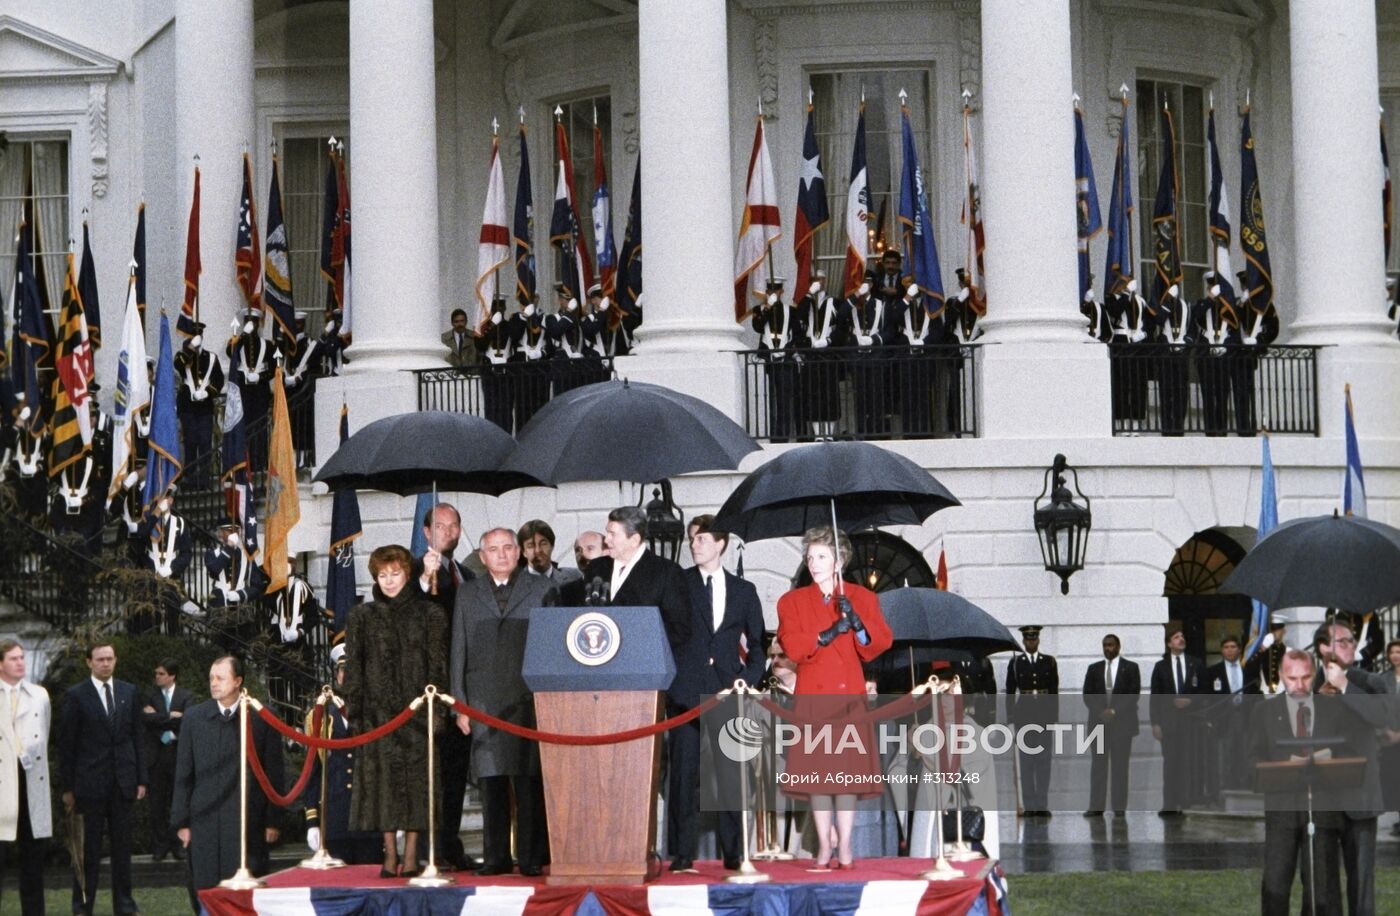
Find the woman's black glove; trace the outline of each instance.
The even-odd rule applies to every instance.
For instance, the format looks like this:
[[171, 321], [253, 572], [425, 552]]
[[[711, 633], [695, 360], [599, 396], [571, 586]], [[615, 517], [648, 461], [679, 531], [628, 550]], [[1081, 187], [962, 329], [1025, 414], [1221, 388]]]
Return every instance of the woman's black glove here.
[[818, 646], [825, 647], [835, 640], [836, 637], [851, 630], [851, 625], [849, 621], [846, 617], [842, 616], [833, 624], [825, 630], [819, 633], [817, 639]]
[[856, 612], [847, 596], [841, 595], [838, 599], [838, 607], [843, 619], [849, 623], [850, 629], [858, 634], [865, 630], [865, 626]]

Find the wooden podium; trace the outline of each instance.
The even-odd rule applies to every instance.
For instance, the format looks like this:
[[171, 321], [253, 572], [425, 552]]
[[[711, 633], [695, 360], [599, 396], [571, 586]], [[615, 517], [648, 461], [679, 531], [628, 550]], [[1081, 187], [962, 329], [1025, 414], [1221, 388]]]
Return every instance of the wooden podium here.
[[[657, 723], [663, 710], [662, 693], [674, 678], [675, 668], [658, 608], [539, 608], [531, 614], [523, 674], [534, 696], [538, 729], [548, 732], [577, 735], [609, 734]], [[602, 884], [641, 884], [659, 872], [649, 869], [655, 859], [656, 804], [662, 735], [625, 742], [595, 745], [540, 744], [540, 756], [549, 829], [551, 863], [547, 883], [553, 885]]]

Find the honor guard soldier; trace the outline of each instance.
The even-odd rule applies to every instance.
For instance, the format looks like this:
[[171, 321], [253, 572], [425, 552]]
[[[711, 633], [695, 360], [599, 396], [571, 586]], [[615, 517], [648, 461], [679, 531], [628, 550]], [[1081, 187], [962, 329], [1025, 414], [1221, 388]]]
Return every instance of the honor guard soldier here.
[[856, 349], [853, 359], [852, 384], [854, 391], [857, 435], [862, 438], [883, 436], [887, 433], [888, 393], [888, 380], [883, 349], [887, 332], [885, 303], [872, 295], [872, 282], [869, 276], [848, 300], [852, 339]]
[[199, 459], [212, 450], [213, 439], [215, 400], [223, 393], [225, 382], [224, 372], [218, 359], [203, 348], [204, 323], [195, 321], [193, 325], [194, 334], [186, 339], [174, 361], [177, 384], [177, 412], [180, 422], [185, 466], [191, 473], [190, 485], [200, 489], [208, 485], [208, 463]]
[[1254, 436], [1259, 428], [1255, 412], [1254, 378], [1260, 353], [1277, 338], [1279, 331], [1279, 317], [1272, 301], [1264, 301], [1250, 289], [1246, 270], [1236, 273], [1239, 281], [1238, 307], [1241, 343], [1231, 359], [1231, 382], [1235, 411], [1236, 431], [1241, 436]]
[[27, 422], [31, 410], [25, 405], [20, 412], [24, 422], [18, 432], [17, 450], [15, 459], [18, 472], [16, 484], [17, 498], [21, 510], [26, 516], [36, 519], [43, 517], [48, 509], [48, 476], [46, 472], [46, 462], [48, 434], [42, 428], [37, 431], [30, 429]]
[[160, 498], [150, 516], [141, 522], [137, 538], [145, 547], [144, 566], [156, 575], [150, 595], [152, 608], [148, 613], [132, 614], [128, 619], [128, 631], [134, 635], [158, 626], [157, 609], [164, 610], [168, 635], [178, 635], [183, 577], [192, 559], [193, 543], [187, 522], [173, 511], [173, 493]]
[[1153, 319], [1157, 358], [1156, 372], [1158, 383], [1162, 430], [1164, 436], [1181, 436], [1184, 431], [1185, 419], [1190, 400], [1189, 369], [1189, 356], [1194, 340], [1191, 319], [1191, 309], [1181, 297], [1179, 285], [1171, 284], [1159, 301]]
[[337, 306], [328, 313], [318, 340], [319, 353], [317, 357], [321, 360], [320, 377], [336, 376], [342, 364], [351, 361], [343, 354], [348, 344], [347, 339], [341, 333], [344, 323], [343, 310]]
[[298, 311], [295, 315], [295, 337], [290, 340], [283, 338], [283, 381], [285, 394], [289, 401], [299, 392], [297, 415], [298, 422], [293, 423], [291, 430], [298, 468], [310, 467], [314, 448], [315, 420], [314, 412], [315, 400], [314, 392], [323, 360], [321, 339], [311, 340], [306, 333], [306, 314]]
[[952, 299], [946, 301], [941, 320], [945, 330], [943, 343], [950, 345], [956, 344], [958, 348], [946, 369], [946, 397], [945, 401], [948, 432], [960, 437], [963, 424], [962, 374], [965, 367], [966, 356], [963, 347], [980, 337], [983, 331], [978, 321], [980, 306], [976, 291], [972, 287], [966, 269], [959, 267], [956, 271], [959, 290]]
[[1099, 342], [1106, 343], [1112, 340], [1113, 333], [1111, 321], [1104, 303], [1100, 302], [1096, 296], [1093, 289], [1094, 276], [1091, 272], [1088, 276], [1088, 286], [1081, 297], [1080, 310], [1088, 322], [1086, 330], [1090, 338]]
[[514, 350], [509, 319], [505, 317], [506, 299], [498, 295], [493, 299], [489, 316], [477, 337], [476, 345], [481, 372], [481, 385], [486, 418], [508, 433], [513, 432], [514, 396], [514, 380], [507, 367]]
[[58, 476], [50, 516], [51, 524], [55, 531], [77, 534], [81, 539], [76, 548], [89, 557], [100, 551], [102, 531], [105, 521], [106, 496], [111, 484], [111, 419], [100, 410], [98, 400], [100, 385], [95, 381], [88, 385], [88, 408], [93, 432], [91, 446], [83, 452], [80, 458], [63, 469]]
[[908, 348], [906, 352], [907, 363], [892, 376], [898, 386], [902, 432], [905, 437], [924, 437], [933, 430], [932, 408], [935, 377], [932, 355], [926, 346], [942, 343], [942, 328], [929, 315], [924, 296], [917, 284], [908, 283], [902, 296], [895, 304], [891, 319], [897, 345]]
[[271, 398], [271, 383], [274, 376], [274, 348], [270, 342], [259, 335], [258, 328], [262, 313], [248, 308], [235, 324], [234, 335], [228, 343], [227, 352], [230, 362], [229, 377], [238, 386], [242, 404], [245, 428], [249, 431], [247, 444], [251, 469], [254, 473], [266, 470], [268, 434], [266, 419], [269, 415]]
[[1142, 359], [1143, 352], [1140, 348], [1147, 343], [1146, 315], [1147, 309], [1145, 301], [1139, 293], [1136, 280], [1130, 278], [1124, 288], [1115, 293], [1106, 303], [1112, 327], [1112, 338], [1109, 344], [1113, 419], [1118, 427], [1124, 429], [1138, 429], [1145, 418], [1147, 398], [1147, 371]]
[[847, 345], [849, 321], [844, 302], [839, 303], [825, 290], [826, 272], [819, 269], [813, 272], [811, 285], [799, 305], [799, 325], [803, 332], [799, 345], [807, 351], [801, 377], [803, 418], [810, 424], [812, 437], [818, 440], [834, 439], [841, 411], [840, 384], [840, 357], [831, 355], [828, 350]]
[[[578, 299], [567, 291], [561, 282], [555, 284], [557, 311], [545, 319], [553, 394], [558, 395], [592, 381], [587, 372], [583, 336], [582, 316]], [[590, 302], [602, 296], [601, 285], [595, 284], [587, 291]]]
[[289, 559], [287, 566], [287, 580], [283, 588], [264, 597], [264, 605], [272, 641], [281, 651], [272, 655], [269, 666], [269, 687], [277, 699], [292, 700], [290, 688], [298, 666], [303, 670], [317, 670], [313, 653], [311, 633], [318, 628], [329, 623], [330, 616], [316, 598], [313, 588], [305, 577], [298, 574]]
[[637, 302], [632, 311], [615, 309], [607, 296], [592, 301], [594, 312], [598, 317], [598, 334], [596, 348], [600, 356], [608, 358], [629, 355], [634, 342], [633, 337], [642, 320], [639, 295]]
[[[610, 298], [603, 295], [600, 287], [596, 284], [590, 290], [582, 313], [576, 319], [578, 324], [579, 342], [586, 374], [586, 383], [606, 381], [611, 377], [611, 367], [602, 360], [605, 346], [604, 339], [613, 311]], [[626, 333], [619, 324], [618, 332], [625, 337]], [[624, 342], [624, 348], [630, 347], [630, 340]]]
[[795, 434], [799, 369], [793, 352], [802, 336], [797, 309], [783, 303], [784, 278], [774, 277], [768, 281], [765, 299], [753, 312], [751, 323], [759, 338], [758, 348], [765, 365], [767, 385], [767, 410], [769, 439], [774, 442], [787, 442]]
[[241, 611], [232, 614], [227, 621], [228, 629], [237, 640], [247, 644], [257, 638], [259, 630], [255, 612], [268, 584], [268, 577], [246, 549], [238, 524], [222, 524], [216, 532], [216, 543], [206, 553], [204, 559], [205, 568], [213, 584], [207, 602], [210, 608], [238, 608], [242, 605], [250, 605], [246, 613]]
[[1244, 665], [1247, 684], [1245, 692], [1272, 695], [1284, 692], [1281, 680], [1282, 663], [1288, 649], [1285, 641], [1287, 618], [1276, 612], [1269, 615], [1269, 630], [1262, 638], [1259, 646]]
[[[1055, 658], [1039, 652], [1041, 625], [1020, 626], [1024, 651], [1015, 655], [1008, 664], [1005, 686], [1008, 716], [1013, 726], [1019, 730], [1029, 725], [1044, 726], [1057, 720], [1058, 668]], [[1018, 743], [1018, 756], [1020, 767], [1021, 805], [1025, 816], [1050, 817], [1048, 795], [1052, 766], [1052, 745], [1042, 732], [1027, 732]]]
[[548, 343], [544, 321], [537, 305], [522, 294], [520, 298], [522, 308], [510, 320], [510, 331], [513, 347], [512, 361], [515, 365], [515, 418], [517, 430], [523, 429], [536, 412], [549, 400], [549, 368], [546, 362]]
[[1228, 345], [1238, 345], [1238, 319], [1233, 288], [1211, 270], [1204, 275], [1206, 287], [1205, 294], [1193, 307], [1191, 320], [1196, 366], [1202, 397], [1205, 431], [1208, 436], [1224, 436], [1228, 431], [1229, 393], [1230, 380], [1227, 362]]
[[[316, 756], [300, 801], [305, 809], [308, 845], [314, 852], [324, 847], [332, 856], [350, 865], [374, 863], [379, 858], [382, 839], [372, 834], [351, 831], [349, 825], [350, 806], [355, 769], [355, 751], [350, 749], [312, 751]], [[352, 737], [344, 707], [333, 701], [323, 705], [320, 737], [336, 740]], [[340, 689], [345, 677], [345, 646], [341, 643], [330, 650], [336, 688]], [[304, 733], [311, 734], [314, 726], [315, 708], [306, 715]]]

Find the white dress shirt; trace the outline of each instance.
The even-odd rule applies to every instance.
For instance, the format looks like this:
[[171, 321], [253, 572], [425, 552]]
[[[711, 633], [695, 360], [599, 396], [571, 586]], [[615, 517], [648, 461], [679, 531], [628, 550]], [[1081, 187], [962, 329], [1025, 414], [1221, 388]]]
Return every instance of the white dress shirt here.
[[701, 570], [702, 584], [708, 579], [711, 583], [712, 595], [712, 604], [711, 608], [713, 625], [713, 629], [716, 633], [720, 628], [725, 614], [726, 604], [726, 583], [723, 569], [719, 568], [712, 572]]
[[632, 570], [648, 549], [642, 546], [625, 565], [615, 558], [611, 576], [610, 595], [616, 596]]

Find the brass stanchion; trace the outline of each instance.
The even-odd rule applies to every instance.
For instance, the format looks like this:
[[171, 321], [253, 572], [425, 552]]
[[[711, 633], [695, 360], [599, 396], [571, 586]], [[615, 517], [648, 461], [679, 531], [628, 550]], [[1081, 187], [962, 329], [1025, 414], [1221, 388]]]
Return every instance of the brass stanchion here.
[[239, 747], [240, 779], [239, 783], [240, 801], [240, 865], [233, 876], [220, 882], [219, 887], [235, 890], [250, 890], [266, 886], [264, 881], [252, 875], [247, 866], [247, 821], [248, 817], [247, 804], [247, 760], [248, 708], [250, 700], [247, 690], [241, 689], [239, 699]]
[[[418, 887], [442, 887], [455, 883], [452, 877], [440, 874], [435, 863], [435, 847], [434, 840], [435, 832], [434, 801], [435, 790], [434, 769], [434, 752], [435, 702], [438, 691], [434, 685], [430, 684], [425, 687], [428, 713], [427, 730], [427, 744], [428, 828], [426, 841], [428, 845], [428, 861], [421, 874], [410, 879], [408, 885]], [[416, 708], [422, 701], [421, 697], [412, 704]]]
[[[931, 854], [936, 850], [932, 867], [919, 875], [922, 879], [930, 881], [946, 881], [962, 877], [962, 873], [951, 866], [945, 855], [943, 836], [943, 802], [941, 790], [935, 787], [934, 792], [936, 803], [929, 819], [928, 837]], [[915, 688], [912, 693], [915, 697], [931, 692], [937, 697], [951, 690], [951, 683], [939, 681], [936, 676]]]
[[[321, 751], [310, 747], [310, 753], [324, 753], [321, 763], [319, 820], [321, 825], [321, 842], [312, 857], [300, 861], [300, 867], [313, 870], [327, 870], [346, 866], [345, 861], [331, 855], [327, 847], [328, 803], [328, 774], [331, 750]], [[331, 712], [328, 708], [332, 702], [337, 705], [344, 705], [335, 695], [330, 685], [323, 685], [321, 695], [317, 698], [316, 705], [322, 709], [322, 719], [319, 736], [329, 740], [333, 735], [333, 722]]]
[[[749, 817], [748, 766], [747, 761], [736, 761], [740, 771], [742, 859], [737, 873], [725, 877], [726, 883], [747, 884], [762, 883], [770, 880], [770, 876], [757, 870], [751, 860], [749, 850]], [[729, 692], [738, 694], [738, 713], [740, 718], [745, 718], [745, 700], [751, 689], [742, 679], [738, 679]]]
[[[754, 833], [759, 850], [753, 853], [752, 859], [759, 861], [789, 861], [796, 857], [785, 851], [780, 836], [777, 807], [776, 740], [776, 736], [770, 728], [767, 734], [773, 738], [772, 746], [766, 739], [763, 750], [758, 757], [758, 793], [759, 802]], [[770, 783], [774, 788], [772, 804], [768, 804], [768, 787]]]

